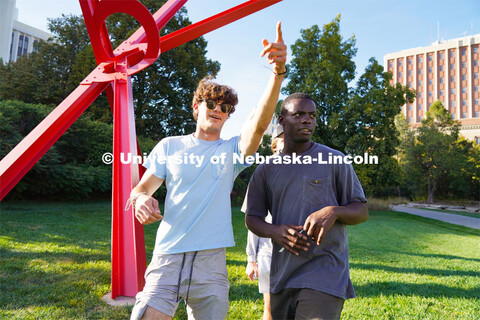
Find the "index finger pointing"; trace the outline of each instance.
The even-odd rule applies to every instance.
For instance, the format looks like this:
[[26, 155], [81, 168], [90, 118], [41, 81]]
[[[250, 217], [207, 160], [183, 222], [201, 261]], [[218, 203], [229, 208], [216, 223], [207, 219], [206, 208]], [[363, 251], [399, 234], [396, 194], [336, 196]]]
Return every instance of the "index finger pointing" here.
[[283, 37], [281, 27], [281, 22], [279, 21], [277, 22], [276, 31], [276, 41], [274, 42], [283, 42]]

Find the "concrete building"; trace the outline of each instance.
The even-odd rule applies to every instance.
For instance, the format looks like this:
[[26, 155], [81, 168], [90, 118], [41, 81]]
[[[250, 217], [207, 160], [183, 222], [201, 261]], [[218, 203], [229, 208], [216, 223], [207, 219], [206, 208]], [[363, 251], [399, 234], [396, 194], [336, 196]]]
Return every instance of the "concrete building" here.
[[451, 113], [452, 117], [461, 123], [461, 133], [465, 138], [476, 141], [480, 145], [480, 94], [479, 90], [480, 82], [479, 76], [480, 70], [479, 64], [480, 56], [480, 34], [443, 41], [438, 41], [429, 46], [404, 50], [399, 52], [387, 54], [384, 58], [385, 69], [393, 73], [393, 83], [400, 83], [415, 89], [418, 93], [414, 103], [403, 106], [403, 112], [409, 123], [414, 127], [419, 126], [421, 119], [425, 117], [430, 105], [436, 100], [440, 100], [444, 106]]
[[16, 0], [0, 0], [0, 57], [4, 63], [9, 62], [15, 62], [20, 56], [29, 54], [35, 50], [35, 44], [41, 40], [46, 40], [54, 35], [18, 21], [18, 9], [15, 8]]

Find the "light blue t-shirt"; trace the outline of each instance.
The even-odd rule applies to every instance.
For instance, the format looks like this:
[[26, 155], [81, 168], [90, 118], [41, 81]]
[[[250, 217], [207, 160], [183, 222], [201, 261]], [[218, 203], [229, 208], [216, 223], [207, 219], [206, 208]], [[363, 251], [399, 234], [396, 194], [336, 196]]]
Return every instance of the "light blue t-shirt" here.
[[154, 254], [177, 253], [234, 246], [233, 230], [231, 220], [231, 208], [230, 195], [235, 177], [247, 166], [240, 163], [234, 163], [233, 154], [241, 155], [238, 145], [239, 136], [226, 140], [206, 141], [197, 139], [192, 135], [169, 137], [161, 140], [153, 150], [144, 164], [148, 171], [160, 178], [165, 180], [167, 191], [165, 202], [164, 217], [157, 231]]

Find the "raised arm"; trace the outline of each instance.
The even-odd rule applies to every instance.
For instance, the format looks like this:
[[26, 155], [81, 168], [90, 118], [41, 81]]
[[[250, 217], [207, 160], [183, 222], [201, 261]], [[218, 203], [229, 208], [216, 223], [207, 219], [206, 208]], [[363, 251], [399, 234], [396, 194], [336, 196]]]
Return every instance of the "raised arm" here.
[[255, 109], [247, 122], [243, 127], [240, 136], [239, 146], [241, 151], [245, 156], [250, 155], [256, 152], [261, 141], [262, 137], [272, 118], [278, 99], [283, 78], [286, 72], [285, 66], [287, 53], [287, 48], [283, 40], [280, 21], [277, 23], [276, 42], [270, 43], [267, 39], [263, 39], [263, 49], [261, 53], [261, 57], [267, 55], [267, 60], [273, 67], [273, 73], [266, 88]]

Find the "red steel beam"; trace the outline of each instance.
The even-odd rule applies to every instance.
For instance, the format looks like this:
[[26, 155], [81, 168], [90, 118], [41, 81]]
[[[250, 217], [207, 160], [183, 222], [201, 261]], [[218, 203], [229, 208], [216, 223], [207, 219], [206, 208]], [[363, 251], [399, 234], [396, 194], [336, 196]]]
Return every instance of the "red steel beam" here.
[[160, 38], [160, 51], [164, 52], [183, 44], [221, 27], [244, 17], [272, 5], [283, 0], [251, 0], [203, 20], [196, 23], [173, 32]]
[[133, 207], [125, 208], [131, 191], [139, 183], [139, 163], [135, 161], [128, 163], [122, 163], [122, 155], [130, 154], [132, 160], [136, 158], [137, 145], [136, 140], [134, 110], [131, 77], [126, 75], [127, 63], [126, 59], [115, 67], [119, 72], [114, 81], [114, 119], [113, 160], [112, 225], [112, 246], [111, 295], [114, 300], [118, 295], [134, 297], [144, 287], [144, 274], [146, 267], [146, 259], [143, 230], [143, 226], [135, 219]]

